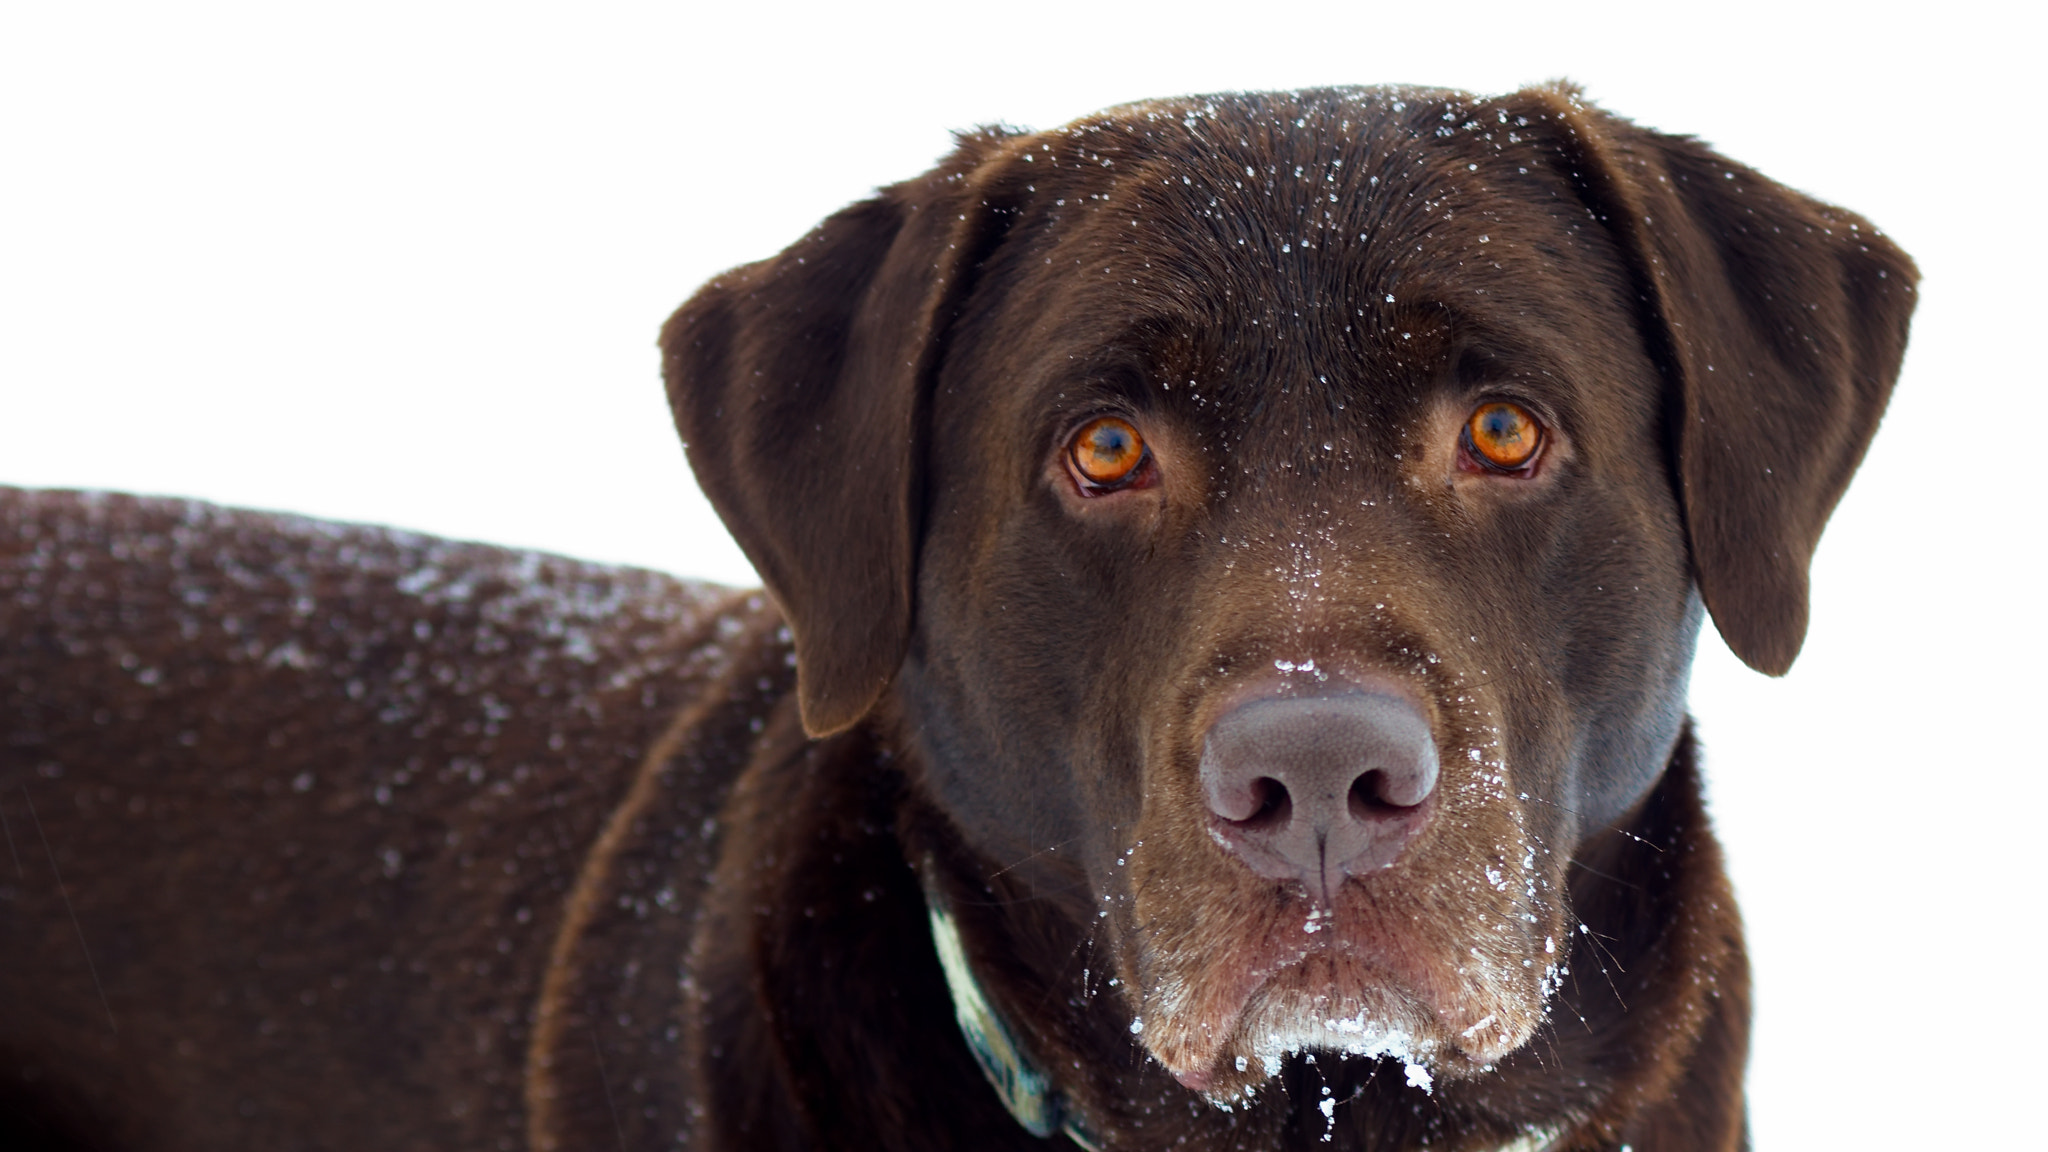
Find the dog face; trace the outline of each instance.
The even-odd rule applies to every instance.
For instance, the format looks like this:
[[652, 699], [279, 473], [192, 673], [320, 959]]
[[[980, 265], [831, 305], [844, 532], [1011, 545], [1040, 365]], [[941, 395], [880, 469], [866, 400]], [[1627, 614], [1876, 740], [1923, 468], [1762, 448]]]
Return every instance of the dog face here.
[[[903, 698], [944, 806], [995, 862], [1030, 867], [1041, 890], [1094, 896], [1071, 914], [1105, 920], [1148, 1047], [1185, 1082], [1211, 1089], [1238, 1071], [1261, 1080], [1284, 1049], [1348, 1044], [1488, 1063], [1529, 1036], [1564, 939], [1563, 868], [1584, 826], [1613, 822], [1651, 785], [1677, 737], [1695, 624], [1679, 514], [1659, 443], [1658, 376], [1629, 307], [1627, 265], [1560, 176], [1478, 130], [1419, 140], [1408, 116], [1367, 108], [1245, 148], [1221, 125], [1154, 122], [1144, 150], [1073, 132], [1035, 145], [1035, 196], [955, 327], [931, 405], [925, 532]], [[1438, 767], [1393, 805], [1346, 778], [1342, 809], [1317, 822], [1305, 793], [1322, 784], [1248, 747], [1264, 807], [1272, 833], [1216, 801], [1219, 725], [1281, 704], [1377, 699], [1414, 718]], [[1474, 414], [1505, 405], [1535, 451], [1509, 469], [1494, 464], [1471, 439]], [[1293, 707], [1247, 737], [1259, 745], [1305, 730], [1381, 729], [1400, 717], [1318, 717]], [[1108, 485], [1090, 477], [1104, 423], [1140, 460]], [[1274, 845], [1296, 827], [1321, 843]], [[1070, 859], [1087, 878], [1053, 875]]]
[[1540, 1025], [1572, 928], [1566, 868], [1587, 838], [1623, 821], [1660, 776], [1678, 736], [1701, 599], [1740, 656], [1770, 672], [1789, 666], [1804, 629], [1804, 562], [1883, 408], [1910, 311], [1912, 267], [1862, 222], [1799, 197], [1691, 143], [1636, 130], [1547, 90], [1487, 102], [1445, 92], [1352, 90], [1136, 105], [1044, 135], [974, 137], [934, 173], [846, 211], [780, 257], [713, 283], [664, 332], [672, 398], [698, 474], [792, 621], [807, 726], [829, 733], [887, 700], [928, 795], [975, 857], [1030, 889], [1109, 956], [1134, 1035], [1184, 1085], [1227, 1100], [1277, 1074], [1283, 1054], [1316, 1048], [1401, 1058], [1419, 1075], [1459, 1076], [1496, 1063]]

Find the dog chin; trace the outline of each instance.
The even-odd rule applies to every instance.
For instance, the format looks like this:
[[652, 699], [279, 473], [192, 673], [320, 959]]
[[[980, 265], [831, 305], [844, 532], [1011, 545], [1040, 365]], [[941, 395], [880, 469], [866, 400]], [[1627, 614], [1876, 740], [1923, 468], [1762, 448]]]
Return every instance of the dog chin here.
[[1222, 1044], [1211, 1047], [1194, 1038], [1213, 1031], [1188, 1020], [1163, 1019], [1143, 1032], [1154, 1055], [1183, 1084], [1222, 1108], [1248, 1103], [1265, 1083], [1278, 1076], [1287, 1057], [1317, 1055], [1385, 1061], [1400, 1068], [1409, 1086], [1430, 1092], [1438, 1078], [1456, 1079], [1482, 1071], [1527, 1040], [1542, 1017], [1541, 1005], [1512, 1004], [1518, 997], [1494, 988], [1493, 1005], [1467, 1004], [1450, 1015], [1474, 1018], [1462, 1028], [1391, 980], [1332, 980], [1349, 964], [1331, 964], [1326, 956], [1312, 955], [1280, 972], [1251, 993]]
[[1427, 1089], [1434, 1083], [1431, 1069], [1446, 1050], [1435, 1014], [1390, 991], [1337, 999], [1296, 990], [1261, 992], [1251, 1004], [1207, 1083], [1198, 1089], [1213, 1102], [1226, 1105], [1251, 1098], [1260, 1085], [1278, 1075], [1285, 1059], [1293, 1055], [1322, 1054], [1399, 1062], [1409, 1083]]

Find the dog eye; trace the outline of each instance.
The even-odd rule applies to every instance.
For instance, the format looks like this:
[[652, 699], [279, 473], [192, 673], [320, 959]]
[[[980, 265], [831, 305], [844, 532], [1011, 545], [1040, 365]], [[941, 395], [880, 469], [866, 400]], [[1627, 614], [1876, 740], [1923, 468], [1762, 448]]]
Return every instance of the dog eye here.
[[1117, 417], [1107, 416], [1095, 419], [1076, 432], [1069, 444], [1069, 460], [1085, 488], [1112, 488], [1122, 485], [1134, 478], [1147, 458], [1147, 451], [1142, 438], [1131, 424]]
[[1543, 428], [1526, 409], [1508, 402], [1489, 402], [1478, 407], [1471, 415], [1464, 430], [1465, 445], [1472, 456], [1485, 465], [1497, 470], [1511, 471], [1522, 468], [1533, 459], [1542, 443]]

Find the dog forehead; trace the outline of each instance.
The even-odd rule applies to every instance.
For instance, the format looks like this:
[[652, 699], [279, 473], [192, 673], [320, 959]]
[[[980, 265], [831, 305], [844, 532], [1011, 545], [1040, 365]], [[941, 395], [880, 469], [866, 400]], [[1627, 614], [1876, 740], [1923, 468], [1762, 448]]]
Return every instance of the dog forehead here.
[[1006, 152], [1016, 192], [1000, 290], [984, 322], [1009, 332], [1008, 347], [1032, 350], [1057, 373], [1098, 356], [1143, 360], [1167, 344], [1218, 367], [1259, 364], [1294, 378], [1351, 381], [1392, 372], [1408, 383], [1423, 360], [1444, 355], [1450, 329], [1512, 355], [1518, 346], [1565, 362], [1584, 355], [1585, 335], [1612, 336], [1616, 311], [1626, 314], [1626, 274], [1613, 242], [1559, 171], [1557, 133], [1504, 101], [1480, 101], [1454, 93], [1377, 88], [1188, 99], [1130, 106], [1056, 131], [1016, 139]]
[[1227, 293], [1233, 312], [1384, 291], [1427, 291], [1454, 274], [1462, 291], [1528, 257], [1531, 242], [1554, 250], [1592, 221], [1554, 165], [1560, 145], [1551, 129], [1500, 101], [1480, 101], [1454, 93], [1416, 93], [1395, 89], [1336, 89], [1307, 93], [1259, 94], [1140, 105], [1019, 141], [1011, 153], [1028, 172], [1028, 236], [1052, 273], [1084, 270], [1074, 281], [1216, 307]]

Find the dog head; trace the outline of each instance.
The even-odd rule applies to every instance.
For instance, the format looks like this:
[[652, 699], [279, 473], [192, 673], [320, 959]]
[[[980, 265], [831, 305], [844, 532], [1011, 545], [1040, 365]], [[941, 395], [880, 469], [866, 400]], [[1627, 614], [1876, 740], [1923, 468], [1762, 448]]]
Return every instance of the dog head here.
[[938, 169], [845, 210], [779, 256], [718, 278], [683, 307], [662, 334], [671, 399], [697, 475], [789, 618], [806, 728], [823, 736], [887, 706], [916, 752], [918, 783], [978, 860], [1021, 881], [1109, 956], [1134, 1035], [1182, 1083], [1222, 1100], [1259, 1085], [1289, 1052], [1324, 1049], [1405, 1059], [1418, 1075], [1460, 1076], [1515, 1051], [1540, 1024], [1570, 927], [1564, 869], [1585, 840], [1624, 819], [1657, 781], [1681, 732], [1685, 686], [1702, 604], [1738, 656], [1782, 674], [1802, 644], [1808, 557], [1884, 410], [1914, 301], [1912, 264], [1865, 222], [1770, 182], [1693, 141], [1643, 130], [1549, 88], [1488, 100], [1439, 91], [1364, 88], [1128, 105], [1050, 133], [969, 135]]

